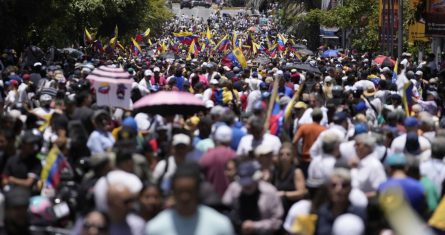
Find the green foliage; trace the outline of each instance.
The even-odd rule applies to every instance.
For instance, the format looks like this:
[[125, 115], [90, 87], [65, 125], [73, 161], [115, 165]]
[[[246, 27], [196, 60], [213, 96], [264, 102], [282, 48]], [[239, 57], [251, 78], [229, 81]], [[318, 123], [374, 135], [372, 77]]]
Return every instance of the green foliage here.
[[0, 38], [0, 48], [14, 47], [20, 49], [26, 44], [30, 43], [37, 44], [43, 47], [54, 45], [58, 47], [63, 47], [82, 43], [84, 28], [87, 28], [93, 32], [99, 37], [108, 38], [112, 38], [115, 25], [119, 26], [119, 40], [123, 41], [131, 35], [144, 32], [149, 27], [153, 28], [151, 32], [156, 32], [160, 29], [160, 25], [171, 17], [172, 13], [165, 5], [165, 0], [41, 0], [37, 1], [33, 0], [2, 0], [0, 3], [0, 30], [3, 34]]

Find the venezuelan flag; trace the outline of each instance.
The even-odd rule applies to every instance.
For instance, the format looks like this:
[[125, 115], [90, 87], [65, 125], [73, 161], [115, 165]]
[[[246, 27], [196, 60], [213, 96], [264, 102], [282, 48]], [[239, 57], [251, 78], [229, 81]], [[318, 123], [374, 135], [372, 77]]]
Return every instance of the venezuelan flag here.
[[62, 170], [70, 166], [68, 162], [61, 152], [57, 146], [54, 146], [50, 151], [48, 154], [46, 161], [41, 173], [41, 179], [44, 183], [44, 187], [49, 188], [56, 188], [58, 185], [60, 181], [61, 175]]
[[285, 48], [286, 40], [282, 34], [278, 34], [278, 51], [285, 51]]
[[197, 40], [198, 37], [192, 34], [194, 33], [191, 32], [178, 32], [180, 33], [175, 33], [173, 34], [177, 40], [183, 44], [191, 45], [189, 44], [193, 43], [191, 42]]
[[216, 49], [219, 51], [227, 51], [229, 48], [231, 44], [230, 40], [228, 39], [227, 35], [217, 44]]
[[84, 43], [87, 44], [85, 43], [89, 43], [93, 42], [93, 40], [92, 36], [88, 30], [86, 29], [88, 28], [85, 28], [84, 37]]
[[115, 46], [117, 40], [118, 34], [118, 27], [116, 24], [113, 38], [110, 39], [110, 43], [109, 44], [113, 46]]
[[234, 48], [236, 49], [232, 49], [234, 50], [232, 51], [237, 60], [243, 69], [247, 68], [247, 64], [246, 59], [242, 52], [239, 48]]
[[131, 40], [135, 49], [134, 52], [135, 50], [135, 54], [138, 53], [142, 53], [142, 50], [140, 46], [132, 36], [131, 39]]

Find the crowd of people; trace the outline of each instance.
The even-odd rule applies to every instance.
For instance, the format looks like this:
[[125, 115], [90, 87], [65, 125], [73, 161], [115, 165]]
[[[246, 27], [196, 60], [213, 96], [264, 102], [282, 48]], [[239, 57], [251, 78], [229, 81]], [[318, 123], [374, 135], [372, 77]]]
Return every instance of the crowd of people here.
[[[407, 52], [395, 62], [388, 58], [381, 64], [374, 60], [376, 54], [347, 51], [325, 57], [323, 47], [313, 55], [303, 55], [293, 48], [290, 37], [283, 50], [273, 54], [272, 46], [284, 37], [273, 18], [244, 15], [230, 16], [215, 13], [207, 21], [193, 17], [181, 16], [166, 24], [165, 30], [140, 52], [127, 52], [116, 47], [112, 53], [102, 52], [92, 45], [83, 48], [84, 56], [76, 58], [66, 55], [49, 63], [26, 53], [19, 55], [13, 50], [5, 50], [0, 59], [1, 78], [0, 171], [2, 176], [0, 234], [130, 234], [134, 235], [179, 234], [342, 234], [414, 234], [413, 225], [422, 225], [424, 234], [439, 234], [445, 231], [443, 224], [445, 185], [445, 119], [444, 113], [445, 64], [438, 65], [433, 55], [417, 59]], [[101, 107], [96, 104], [95, 91], [86, 77], [101, 65], [125, 69], [133, 81], [131, 96], [132, 103], [159, 91], [188, 92], [202, 100], [205, 110], [193, 115], [172, 115], [164, 116], [113, 107]], [[210, 31], [215, 43], [229, 33], [238, 35], [231, 43], [236, 45], [238, 38], [246, 58], [245, 64], [238, 60], [222, 63], [227, 51], [204, 49], [214, 48], [206, 31]], [[203, 32], [201, 52], [190, 55], [189, 45], [171, 44], [167, 49], [161, 45], [174, 40], [172, 32]], [[167, 51], [174, 57], [164, 56]], [[257, 57], [269, 59], [259, 61]]]

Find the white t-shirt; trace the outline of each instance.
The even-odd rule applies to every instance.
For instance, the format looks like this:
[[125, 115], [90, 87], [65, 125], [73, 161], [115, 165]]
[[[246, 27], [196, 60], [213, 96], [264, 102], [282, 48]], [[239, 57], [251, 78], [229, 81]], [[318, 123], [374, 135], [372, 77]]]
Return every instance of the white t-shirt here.
[[382, 164], [375, 155], [375, 153], [371, 153], [371, 154], [362, 159], [359, 164], [358, 167], [351, 170], [352, 186], [358, 188], [365, 193], [376, 191], [381, 183], [385, 182], [387, 177], [384, 168]]
[[276, 136], [266, 133], [265, 135], [264, 133], [262, 140], [260, 141], [254, 141], [253, 137], [254, 136], [250, 134], [245, 136], [241, 138], [237, 151], [237, 155], [240, 156], [247, 156], [251, 150], [253, 150], [260, 145], [264, 143], [266, 143], [271, 146], [272, 146], [273, 152], [276, 156], [279, 152], [279, 150], [281, 146], [281, 142], [279, 138]]
[[[168, 167], [166, 170], [167, 161], [164, 159], [159, 162], [158, 163], [155, 168], [153, 172], [153, 179], [157, 182], [161, 181], [160, 184], [162, 189], [164, 190], [168, 190], [170, 186], [170, 181], [177, 168], [177, 166], [175, 160], [173, 156], [171, 156], [167, 159], [168, 161]], [[161, 180], [162, 175], [165, 171], [165, 173], [162, 179]]]

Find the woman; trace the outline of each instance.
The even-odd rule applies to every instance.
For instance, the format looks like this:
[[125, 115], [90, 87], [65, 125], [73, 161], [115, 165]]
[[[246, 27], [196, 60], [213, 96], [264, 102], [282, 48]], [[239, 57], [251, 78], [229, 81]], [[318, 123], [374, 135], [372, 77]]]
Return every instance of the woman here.
[[162, 198], [161, 189], [157, 186], [153, 184], [148, 183], [144, 185], [144, 186], [140, 193], [139, 198], [139, 203], [140, 207], [139, 214], [145, 221], [148, 221], [155, 217], [162, 209]]
[[282, 144], [280, 149], [278, 158], [277, 167], [274, 173], [273, 179], [273, 183], [276, 187], [280, 196], [281, 196], [283, 205], [286, 213], [294, 202], [302, 198], [306, 195], [307, 191], [305, 184], [305, 178], [303, 173], [293, 161], [296, 158], [294, 153], [292, 143], [286, 142]]
[[93, 211], [89, 213], [88, 213], [83, 223], [82, 229], [80, 234], [83, 235], [104, 235], [108, 234], [108, 221], [106, 216], [100, 212], [98, 211]]

